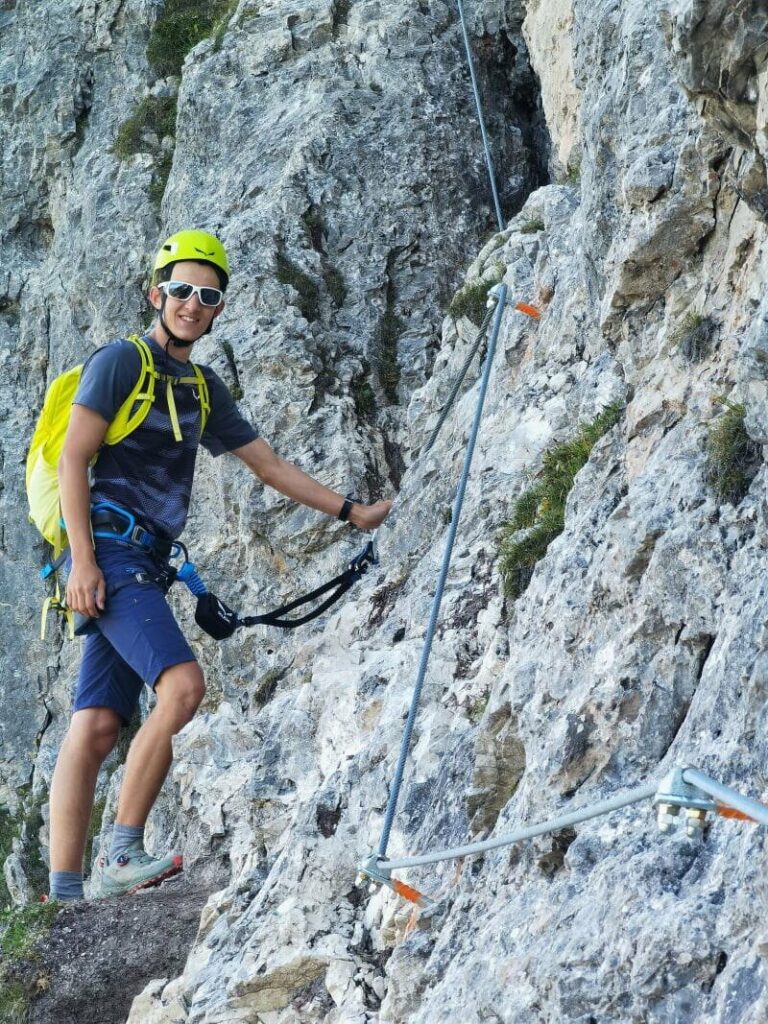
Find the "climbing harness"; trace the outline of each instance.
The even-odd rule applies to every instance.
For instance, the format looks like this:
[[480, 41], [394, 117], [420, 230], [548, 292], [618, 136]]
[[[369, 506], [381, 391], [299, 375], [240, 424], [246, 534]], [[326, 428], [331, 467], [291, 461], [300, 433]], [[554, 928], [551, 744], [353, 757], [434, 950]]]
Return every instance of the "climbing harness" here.
[[429, 896], [391, 876], [393, 870], [417, 867], [481, 854], [518, 843], [539, 836], [556, 832], [650, 798], [657, 809], [659, 829], [664, 833], [669, 832], [679, 820], [684, 820], [688, 838], [701, 838], [708, 816], [715, 815], [749, 821], [768, 826], [768, 806], [743, 795], [692, 767], [674, 768], [659, 784], [650, 783], [605, 800], [511, 833], [459, 847], [441, 850], [417, 856], [389, 859], [372, 854], [360, 865], [360, 880], [367, 880], [374, 886], [383, 885], [404, 898], [421, 906], [427, 906], [433, 901]]
[[[109, 501], [102, 501], [91, 507], [92, 538], [109, 539], [132, 545], [161, 560], [174, 559], [183, 555], [183, 563], [178, 568], [168, 563], [167, 567], [158, 570], [157, 583], [162, 576], [166, 590], [177, 580], [184, 583], [197, 600], [195, 619], [199, 626], [216, 640], [228, 639], [238, 628], [264, 625], [287, 629], [297, 628], [316, 618], [338, 601], [378, 560], [375, 541], [371, 540], [348, 564], [344, 571], [323, 585], [269, 612], [250, 616], [242, 616], [215, 595], [209, 592], [182, 542], [157, 537], [139, 524], [132, 512]], [[93, 629], [93, 620], [79, 613], [73, 614], [63, 603], [57, 607], [53, 598], [48, 598], [44, 605], [41, 635], [44, 639], [47, 614], [51, 610], [59, 610], [66, 618], [70, 638], [84, 635]], [[49, 579], [68, 560], [68, 548], [39, 572], [42, 579]], [[325, 594], [330, 595], [310, 611], [297, 618], [287, 618], [290, 612], [316, 601]], [[107, 599], [132, 580], [127, 580], [110, 588]]]

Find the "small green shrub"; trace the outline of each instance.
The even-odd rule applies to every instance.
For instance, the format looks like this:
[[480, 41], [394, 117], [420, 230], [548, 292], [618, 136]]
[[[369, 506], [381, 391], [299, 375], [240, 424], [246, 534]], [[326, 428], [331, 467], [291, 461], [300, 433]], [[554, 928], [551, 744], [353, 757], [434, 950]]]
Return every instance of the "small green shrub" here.
[[375, 413], [376, 409], [375, 394], [367, 375], [367, 367], [361, 376], [355, 378], [352, 382], [351, 391], [357, 415], [360, 419], [371, 419]]
[[330, 267], [324, 270], [323, 275], [328, 291], [335, 306], [338, 308], [342, 307], [346, 298], [347, 290], [343, 275], [335, 268]]
[[537, 233], [545, 230], [545, 225], [542, 219], [536, 218], [524, 223], [519, 229], [520, 233], [526, 234], [531, 233]]
[[121, 161], [137, 153], [147, 151], [142, 139], [145, 132], [152, 132], [161, 139], [167, 136], [174, 136], [177, 112], [177, 96], [148, 96], [137, 105], [133, 115], [120, 125], [112, 151]]
[[396, 314], [392, 302], [388, 301], [386, 310], [379, 326], [379, 347], [378, 370], [380, 385], [387, 399], [393, 404], [397, 404], [399, 400], [398, 389], [400, 378], [400, 369], [398, 361], [398, 339], [405, 329], [405, 325]]
[[617, 402], [604, 410], [594, 421], [584, 426], [572, 440], [555, 444], [544, 453], [538, 482], [522, 494], [515, 503], [509, 521], [502, 526], [499, 545], [500, 569], [505, 595], [514, 600], [525, 591], [538, 561], [544, 556], [549, 545], [564, 529], [565, 505], [576, 475], [586, 463], [596, 442], [619, 421], [623, 409]]
[[276, 254], [277, 278], [280, 283], [290, 285], [299, 295], [298, 307], [302, 315], [309, 323], [317, 319], [319, 311], [319, 290], [317, 284], [282, 252], [278, 250]]
[[477, 281], [466, 285], [458, 291], [449, 305], [449, 313], [455, 320], [465, 316], [478, 326], [482, 323], [487, 311], [487, 303], [489, 290], [503, 279], [504, 269], [503, 265], [498, 265], [491, 281]]
[[302, 220], [313, 248], [320, 253], [324, 253], [324, 244], [325, 226], [319, 209], [315, 204], [311, 204], [302, 215]]
[[744, 425], [745, 407], [739, 403], [732, 403], [725, 399], [718, 399], [726, 410], [709, 428], [707, 442], [707, 460], [705, 470], [706, 480], [716, 496], [723, 502], [737, 506], [748, 491], [751, 483], [758, 471], [762, 460], [761, 448], [748, 434]]
[[680, 326], [672, 334], [671, 341], [676, 344], [682, 356], [690, 363], [698, 363], [708, 355], [717, 329], [717, 323], [713, 318], [690, 310], [684, 318]]
[[173, 153], [171, 152], [163, 155], [157, 163], [155, 167], [151, 184], [149, 190], [149, 197], [156, 210], [159, 211], [171, 171], [173, 162]]
[[186, 56], [194, 46], [215, 32], [223, 33], [236, 5], [232, 0], [166, 0], [164, 8], [151, 32], [147, 51], [149, 63], [158, 77], [179, 76]]
[[3, 977], [2, 969], [0, 969], [0, 1021], [4, 1024], [27, 1024], [28, 1018], [29, 998], [24, 987], [20, 982]]

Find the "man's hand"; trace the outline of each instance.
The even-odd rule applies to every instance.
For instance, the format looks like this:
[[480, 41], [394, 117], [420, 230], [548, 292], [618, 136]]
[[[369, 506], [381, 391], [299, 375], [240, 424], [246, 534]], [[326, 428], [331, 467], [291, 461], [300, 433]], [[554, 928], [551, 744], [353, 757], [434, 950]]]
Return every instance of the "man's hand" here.
[[73, 612], [78, 612], [91, 618], [97, 618], [105, 606], [106, 590], [105, 579], [97, 563], [93, 560], [84, 564], [73, 562], [67, 583], [66, 594], [67, 605]]
[[379, 527], [391, 510], [392, 500], [382, 500], [372, 505], [354, 504], [349, 515], [348, 521], [357, 528], [365, 530], [374, 530]]

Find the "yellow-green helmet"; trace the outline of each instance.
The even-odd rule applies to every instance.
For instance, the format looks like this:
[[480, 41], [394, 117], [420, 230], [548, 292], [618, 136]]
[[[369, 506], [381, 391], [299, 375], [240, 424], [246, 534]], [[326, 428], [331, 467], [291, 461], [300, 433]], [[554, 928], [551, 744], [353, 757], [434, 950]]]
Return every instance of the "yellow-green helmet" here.
[[153, 269], [153, 281], [157, 281], [158, 272], [172, 264], [187, 260], [209, 263], [219, 270], [224, 276], [222, 284], [225, 289], [230, 273], [228, 257], [222, 243], [214, 236], [206, 232], [192, 229], [180, 231], [169, 237], [160, 248], [157, 254]]

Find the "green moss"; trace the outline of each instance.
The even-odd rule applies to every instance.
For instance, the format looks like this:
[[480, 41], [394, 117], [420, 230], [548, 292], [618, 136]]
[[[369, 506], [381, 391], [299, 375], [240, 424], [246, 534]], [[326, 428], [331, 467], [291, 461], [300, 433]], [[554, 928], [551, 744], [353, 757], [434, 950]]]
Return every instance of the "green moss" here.
[[298, 307], [302, 315], [307, 321], [312, 322], [317, 319], [319, 311], [319, 289], [315, 282], [297, 266], [289, 260], [283, 252], [279, 251], [276, 254], [277, 278], [280, 283], [290, 285], [299, 295]]
[[173, 151], [163, 155], [156, 165], [154, 171], [151, 185], [149, 191], [149, 197], [156, 210], [159, 211], [171, 171], [173, 162]]
[[395, 313], [393, 302], [389, 301], [379, 326], [378, 363], [378, 372], [380, 385], [387, 399], [393, 404], [397, 404], [399, 400], [398, 389], [400, 378], [400, 370], [398, 360], [398, 339], [405, 329], [405, 325]]
[[244, 396], [244, 391], [240, 381], [233, 348], [230, 342], [223, 340], [222, 347], [228, 362], [230, 371], [234, 379], [233, 384], [229, 385], [229, 390], [232, 397], [235, 401], [241, 400]]
[[748, 434], [744, 423], [745, 407], [739, 403], [732, 403], [725, 399], [718, 399], [725, 411], [709, 429], [707, 441], [707, 459], [705, 473], [707, 482], [717, 497], [723, 502], [737, 506], [748, 491], [751, 483], [758, 471], [762, 460], [761, 448]]
[[342, 274], [334, 268], [328, 268], [324, 270], [323, 275], [328, 291], [335, 306], [340, 309], [343, 306], [347, 293], [346, 285]]
[[151, 32], [147, 52], [149, 63], [158, 77], [179, 76], [186, 56], [194, 46], [215, 32], [224, 31], [236, 5], [230, 0], [166, 0], [163, 10]]
[[[214, 52], [218, 52], [221, 48], [230, 21], [238, 5], [238, 0], [230, 0], [226, 9], [213, 26], [212, 35]], [[242, 20], [245, 20], [249, 17], [258, 16], [258, 11], [251, 11], [244, 13]]]
[[580, 160], [570, 164], [569, 164], [561, 180], [561, 183], [575, 187], [579, 185], [581, 181], [581, 163]]
[[470, 705], [467, 712], [469, 720], [474, 724], [480, 721], [485, 713], [490, 699], [490, 694], [486, 694], [475, 699]]
[[449, 307], [449, 313], [455, 320], [465, 316], [478, 326], [482, 323], [487, 311], [487, 303], [489, 290], [503, 279], [504, 269], [503, 265], [498, 265], [492, 279], [488, 281], [477, 281], [466, 285], [456, 293]]
[[48, 933], [61, 907], [55, 900], [40, 904], [31, 904], [23, 908], [0, 912], [0, 949], [4, 963], [29, 957], [37, 941]]
[[325, 226], [319, 209], [315, 204], [311, 204], [302, 215], [302, 221], [306, 230], [313, 248], [318, 252], [324, 253], [324, 244]]
[[0, 907], [7, 907], [11, 901], [10, 893], [7, 888], [2, 870], [3, 863], [12, 852], [14, 839], [19, 837], [19, 825], [15, 816], [11, 814], [7, 807], [0, 807]]
[[524, 223], [519, 229], [520, 233], [526, 234], [531, 233], [537, 233], [543, 231], [545, 228], [545, 224], [540, 218], [536, 218]]
[[21, 834], [23, 846], [21, 855], [22, 865], [28, 881], [34, 893], [41, 894], [48, 891], [48, 867], [43, 858], [40, 841], [40, 832], [44, 824], [42, 809], [47, 797], [45, 793], [31, 799], [29, 809], [25, 812]]
[[376, 411], [375, 393], [370, 383], [369, 376], [370, 368], [364, 363], [362, 374], [352, 380], [351, 392], [358, 417], [362, 419], [371, 419]]
[[27, 1024], [29, 1004], [28, 996], [24, 987], [20, 982], [6, 979], [0, 973], [0, 1021], [4, 1024]]
[[111, 152], [123, 160], [137, 153], [146, 151], [146, 146], [142, 141], [142, 137], [145, 132], [154, 133], [161, 139], [167, 136], [174, 136], [177, 112], [177, 96], [149, 96], [140, 101], [131, 117], [120, 126]]
[[583, 427], [572, 440], [554, 445], [545, 452], [538, 482], [519, 497], [515, 504], [509, 521], [502, 527], [500, 537], [500, 570], [506, 596], [516, 600], [527, 587], [536, 564], [544, 555], [549, 545], [563, 530], [566, 502], [576, 475], [588, 460], [594, 443], [619, 421], [622, 410], [617, 402], [608, 408], [591, 423]]

